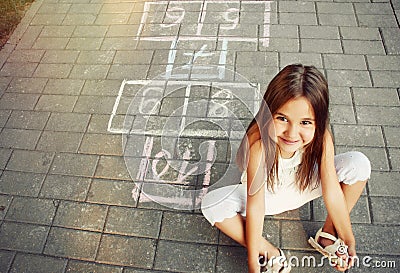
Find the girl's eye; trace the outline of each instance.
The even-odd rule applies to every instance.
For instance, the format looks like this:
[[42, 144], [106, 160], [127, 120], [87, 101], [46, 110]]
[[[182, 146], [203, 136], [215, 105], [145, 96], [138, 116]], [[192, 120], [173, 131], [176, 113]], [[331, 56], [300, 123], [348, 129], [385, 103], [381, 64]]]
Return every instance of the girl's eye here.
[[310, 121], [302, 121], [301, 124], [304, 125], [312, 125], [312, 122]]
[[288, 120], [286, 118], [282, 116], [278, 116], [277, 118], [278, 120], [286, 122]]

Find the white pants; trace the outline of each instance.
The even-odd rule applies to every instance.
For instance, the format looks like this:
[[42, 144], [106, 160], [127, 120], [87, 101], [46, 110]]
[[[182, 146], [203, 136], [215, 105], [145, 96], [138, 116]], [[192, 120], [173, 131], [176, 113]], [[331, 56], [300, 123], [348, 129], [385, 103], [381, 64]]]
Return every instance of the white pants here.
[[[243, 184], [238, 184], [220, 188], [207, 193], [203, 198], [201, 206], [202, 212], [206, 219], [213, 225], [217, 222], [221, 222], [225, 219], [234, 217], [237, 213], [245, 217], [246, 213], [247, 185]], [[289, 188], [280, 191], [270, 192], [265, 186], [265, 215], [273, 215], [298, 208], [308, 202], [322, 195], [321, 185], [315, 189], [306, 189], [303, 193], [298, 190], [293, 190]], [[370, 162], [366, 156], [359, 152], [348, 152], [335, 156], [335, 166], [338, 178], [341, 183], [351, 185], [359, 181], [364, 181], [370, 178], [371, 168]]]

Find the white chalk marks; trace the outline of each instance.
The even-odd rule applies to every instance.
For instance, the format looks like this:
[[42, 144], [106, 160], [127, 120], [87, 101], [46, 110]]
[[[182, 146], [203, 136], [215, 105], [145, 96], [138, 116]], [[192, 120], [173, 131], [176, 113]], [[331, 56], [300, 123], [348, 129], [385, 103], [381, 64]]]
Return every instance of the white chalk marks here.
[[[108, 132], [123, 134], [124, 159], [131, 177], [136, 185], [132, 192], [133, 197], [140, 202], [152, 201], [170, 208], [185, 210], [199, 209], [202, 197], [213, 188], [239, 183], [240, 175], [234, 162], [237, 148], [248, 124], [258, 109], [261, 97], [258, 84], [250, 82], [240, 75], [228, 68], [229, 43], [234, 42], [252, 42], [266, 46], [269, 42], [270, 2], [258, 1], [156, 1], [145, 2], [137, 34], [134, 38], [139, 41], [160, 41], [169, 43], [169, 51], [166, 57], [165, 72], [150, 80], [124, 80], [121, 85], [108, 123]], [[247, 4], [260, 7], [263, 15], [263, 24], [255, 37], [243, 35], [237, 30], [244, 25], [240, 17], [241, 11]], [[221, 37], [206, 35], [205, 26], [209, 21], [217, 20]], [[179, 44], [188, 41], [201, 41], [198, 50], [179, 50]], [[153, 23], [153, 12], [165, 8], [162, 23]], [[187, 24], [194, 26], [188, 33], [180, 33], [181, 26]], [[219, 49], [209, 47], [207, 41], [218, 39]], [[190, 61], [183, 64], [176, 61], [185, 57]]]

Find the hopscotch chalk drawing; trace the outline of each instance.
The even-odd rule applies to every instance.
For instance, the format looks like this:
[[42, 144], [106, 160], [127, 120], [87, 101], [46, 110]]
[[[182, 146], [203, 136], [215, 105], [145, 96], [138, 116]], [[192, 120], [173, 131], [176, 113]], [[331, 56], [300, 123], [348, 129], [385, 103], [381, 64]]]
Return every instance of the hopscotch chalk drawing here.
[[[144, 3], [140, 24], [135, 38], [138, 42], [147, 41], [169, 43], [165, 72], [151, 80], [124, 80], [120, 86], [108, 124], [108, 132], [123, 134], [124, 159], [131, 177], [136, 185], [132, 192], [134, 198], [140, 202], [152, 201], [174, 209], [190, 210], [199, 209], [202, 196], [214, 187], [218, 187], [238, 182], [240, 175], [234, 164], [235, 153], [248, 123], [258, 110], [261, 99], [259, 84], [250, 82], [229, 68], [227, 62], [230, 42], [241, 42], [260, 43], [264, 46], [268, 46], [271, 2], [265, 1], [157, 1]], [[254, 37], [243, 35], [239, 30], [242, 25], [240, 14], [245, 5], [257, 6], [263, 13], [262, 35]], [[220, 37], [206, 34], [207, 22], [218, 20]], [[178, 49], [181, 42], [194, 41], [200, 42], [199, 48], [195, 51]], [[163, 12], [163, 23], [154, 23], [154, 13], [158, 13]], [[192, 26], [191, 33], [179, 33], [179, 29], [185, 24]], [[184, 64], [176, 64], [176, 60], [184, 55], [189, 61]], [[216, 41], [219, 46], [219, 50], [210, 47], [207, 41]], [[126, 104], [130, 104], [127, 110], [122, 110]]]

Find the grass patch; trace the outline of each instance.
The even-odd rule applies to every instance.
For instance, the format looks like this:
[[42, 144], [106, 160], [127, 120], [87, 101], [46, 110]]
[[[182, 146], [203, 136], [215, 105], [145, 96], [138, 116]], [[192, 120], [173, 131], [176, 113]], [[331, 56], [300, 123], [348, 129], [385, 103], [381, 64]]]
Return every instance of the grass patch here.
[[26, 11], [30, 5], [34, 0], [0, 0], [0, 49], [2, 48], [24, 15]]

